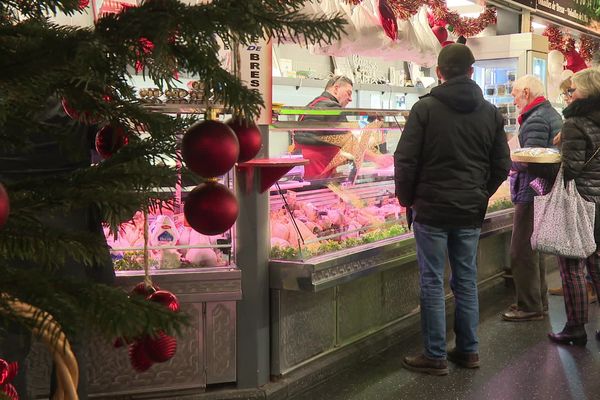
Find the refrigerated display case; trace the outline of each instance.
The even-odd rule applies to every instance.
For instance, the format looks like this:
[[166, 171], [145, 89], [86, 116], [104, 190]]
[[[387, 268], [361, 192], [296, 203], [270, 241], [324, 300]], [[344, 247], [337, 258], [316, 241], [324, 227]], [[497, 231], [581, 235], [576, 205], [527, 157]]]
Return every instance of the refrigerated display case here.
[[505, 131], [510, 134], [514, 133], [518, 130], [517, 121], [518, 113], [514, 105], [511, 93], [514, 81], [520, 77], [529, 74], [536, 76], [542, 81], [545, 88], [547, 80], [547, 66], [548, 40], [545, 36], [529, 33], [470, 38], [467, 44], [473, 52], [475, 58], [473, 78], [481, 88], [485, 98], [500, 109], [505, 119]]

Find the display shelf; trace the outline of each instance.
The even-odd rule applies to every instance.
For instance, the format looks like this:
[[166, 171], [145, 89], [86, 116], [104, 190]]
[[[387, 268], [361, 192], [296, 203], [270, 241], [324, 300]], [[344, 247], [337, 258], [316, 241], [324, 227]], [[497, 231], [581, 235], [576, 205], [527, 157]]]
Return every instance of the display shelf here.
[[293, 130], [329, 131], [336, 131], [334, 130], [345, 131], [356, 129], [381, 130], [400, 129], [405, 125], [400, 122], [384, 122], [380, 127], [374, 128], [361, 128], [358, 124], [358, 122], [340, 122], [334, 123], [330, 122], [300, 121], [302, 122], [294, 121], [277, 121], [270, 124], [270, 129]]
[[[270, 285], [272, 289], [279, 289], [299, 291], [317, 292], [346, 283], [370, 274], [383, 271], [416, 260], [416, 250], [414, 237], [410, 232], [403, 235], [386, 239], [380, 241], [310, 258], [303, 261], [273, 260], [269, 261], [270, 275]], [[481, 231], [482, 238], [505, 233], [511, 230], [514, 213], [513, 208], [490, 213], [486, 216]]]
[[383, 109], [361, 108], [312, 108], [292, 106], [282, 106], [284, 107], [279, 107], [273, 110], [277, 115], [308, 115], [331, 116], [337, 116], [341, 115], [348, 116], [380, 116], [384, 117], [388, 116], [392, 117], [395, 116], [399, 116], [407, 118], [411, 110], [399, 109]]
[[[146, 103], [141, 104], [147, 109], [156, 112], [168, 114], [204, 114], [207, 110], [207, 105], [198, 103], [160, 103], [158, 104]], [[209, 104], [210, 110], [221, 112], [227, 112], [230, 110], [222, 105], [218, 104]]]
[[[386, 84], [371, 84], [355, 83], [352, 88], [356, 91], [375, 91], [422, 95], [429, 93], [429, 89], [420, 87], [412, 87], [398, 86]], [[273, 77], [273, 85], [289, 86], [294, 87], [298, 90], [302, 87], [315, 88], [324, 88], [326, 84], [327, 80], [324, 80], [305, 78]]]

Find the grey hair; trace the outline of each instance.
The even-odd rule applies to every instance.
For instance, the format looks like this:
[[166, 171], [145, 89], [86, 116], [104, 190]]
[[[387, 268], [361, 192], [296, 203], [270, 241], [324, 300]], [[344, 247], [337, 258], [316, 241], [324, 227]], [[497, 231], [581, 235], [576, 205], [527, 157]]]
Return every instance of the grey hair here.
[[593, 54], [592, 61], [591, 60], [592, 67], [600, 67], [600, 49]]
[[600, 71], [595, 68], [590, 68], [583, 70], [576, 73], [571, 78], [573, 83], [576, 87], [578, 92], [585, 97], [600, 96]]
[[351, 79], [345, 76], [341, 75], [336, 75], [329, 79], [325, 87], [325, 91], [326, 90], [332, 87], [337, 83], [339, 82], [348, 84], [353, 87], [353, 83]]
[[515, 90], [522, 90], [528, 88], [533, 98], [541, 96], [544, 96], [545, 92], [543, 83], [540, 79], [533, 75], [524, 75], [516, 80], [513, 86]]

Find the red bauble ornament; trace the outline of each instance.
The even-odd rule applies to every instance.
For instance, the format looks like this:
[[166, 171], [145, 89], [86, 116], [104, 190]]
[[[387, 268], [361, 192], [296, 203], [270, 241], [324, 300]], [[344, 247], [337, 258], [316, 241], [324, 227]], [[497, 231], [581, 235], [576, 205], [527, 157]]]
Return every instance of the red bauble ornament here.
[[171, 359], [175, 355], [177, 348], [177, 339], [161, 331], [157, 336], [153, 337], [148, 336], [143, 339], [143, 345], [146, 353], [153, 362], [165, 362]]
[[78, 5], [80, 10], [82, 10], [86, 8], [89, 4], [89, 0], [79, 0], [79, 1]]
[[238, 138], [239, 146], [239, 150], [238, 163], [246, 162], [254, 158], [258, 153], [262, 145], [262, 139], [260, 131], [254, 122], [249, 122], [242, 119], [229, 119], [226, 123], [234, 132]]
[[232, 192], [226, 186], [213, 182], [208, 182], [199, 185], [189, 193], [184, 205], [184, 215], [189, 225], [198, 232], [209, 236], [222, 233], [229, 229], [236, 221], [239, 211], [237, 200]]
[[160, 289], [158, 285], [154, 284], [151, 286], [146, 286], [145, 282], [140, 282], [130, 291], [130, 295], [138, 295], [143, 297], [146, 298], [157, 291], [161, 290]]
[[451, 40], [447, 40], [442, 43], [441, 44], [442, 48], [450, 44], [456, 43], [455, 42]]
[[190, 126], [183, 137], [182, 146], [182, 156], [188, 168], [195, 173], [203, 177], [209, 178], [223, 175], [232, 168], [238, 159], [239, 153], [239, 142], [234, 132], [225, 124], [219, 121], [207, 120]]
[[380, 23], [388, 37], [393, 40], [397, 40], [398, 28], [396, 17], [392, 9], [386, 0], [380, 0], [378, 5]]
[[97, 113], [93, 113], [86, 111], [81, 113], [70, 105], [67, 100], [63, 98], [61, 101], [62, 106], [65, 113], [68, 116], [73, 119], [91, 125], [98, 124], [101, 119]]
[[175, 312], [179, 311], [180, 306], [177, 297], [172, 293], [168, 291], [164, 290], [159, 290], [148, 296], [148, 300], [159, 303], [165, 306], [171, 310], [171, 311]]
[[5, 224], [8, 218], [8, 216], [10, 212], [10, 203], [8, 194], [6, 190], [2, 184], [0, 182], [0, 228]]
[[149, 369], [154, 363], [148, 356], [143, 345], [141, 341], [137, 341], [129, 345], [129, 356], [130, 362], [135, 371], [143, 372]]
[[7, 397], [11, 400], [19, 400], [19, 396], [17, 392], [15, 387], [11, 384], [5, 384], [1, 389]]
[[124, 146], [128, 144], [128, 138], [127, 133], [123, 127], [110, 124], [105, 126], [96, 134], [95, 145], [97, 151], [103, 159], [109, 158], [117, 151]]
[[12, 382], [17, 374], [18, 374], [19, 369], [19, 365], [17, 361], [9, 363], [8, 368], [8, 375], [6, 379], [6, 382]]
[[441, 26], [433, 26], [432, 30], [434, 34], [440, 43], [444, 43], [448, 38], [448, 32], [446, 28]]
[[581, 55], [574, 49], [564, 53], [566, 62], [565, 69], [570, 70], [574, 73], [582, 70], [587, 68], [585, 61]]
[[11, 381], [8, 379], [10, 370], [9, 367], [9, 363], [4, 360], [5, 359], [0, 359], [0, 385], [4, 385], [6, 383]]

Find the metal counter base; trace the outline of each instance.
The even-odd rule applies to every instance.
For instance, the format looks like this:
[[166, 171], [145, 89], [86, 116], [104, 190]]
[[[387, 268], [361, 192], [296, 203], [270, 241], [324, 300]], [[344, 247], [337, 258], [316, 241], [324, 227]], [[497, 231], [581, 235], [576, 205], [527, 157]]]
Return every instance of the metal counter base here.
[[[275, 376], [285, 376], [296, 369], [376, 333], [400, 323], [408, 317], [417, 315], [419, 310], [419, 295], [418, 270], [414, 240], [410, 235], [355, 249], [353, 253], [337, 253], [333, 255], [313, 258], [304, 263], [298, 262], [271, 261], [270, 265], [271, 285], [271, 374]], [[513, 213], [512, 209], [494, 213], [485, 218], [478, 253], [478, 283], [501, 277], [509, 261], [508, 252], [510, 244]], [[451, 294], [447, 278], [445, 292]], [[449, 265], [445, 274], [449, 275]]]
[[[184, 272], [175, 270], [168, 273], [153, 276], [153, 281], [163, 289], [173, 292], [179, 299], [182, 311], [190, 314], [190, 325], [177, 340], [178, 345], [176, 354], [169, 362], [155, 364], [146, 372], [136, 373], [129, 363], [127, 347], [115, 349], [112, 344], [100, 339], [90, 340], [87, 354], [88, 366], [88, 390], [91, 398], [107, 399], [134, 398], [165, 398], [177, 392], [203, 392], [208, 384], [236, 382], [236, 301], [241, 299], [241, 271], [235, 267], [227, 268], [209, 268]], [[32, 348], [27, 364], [31, 398], [48, 398], [51, 360], [46, 347], [37, 342]], [[144, 279], [139, 274], [117, 277], [117, 285], [128, 291]]]

